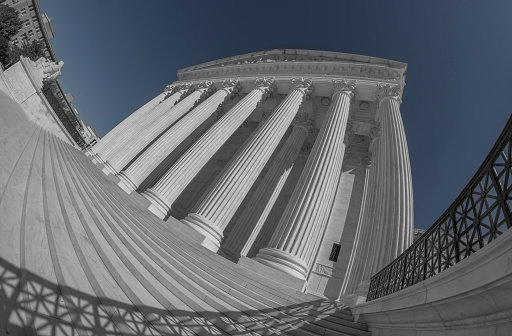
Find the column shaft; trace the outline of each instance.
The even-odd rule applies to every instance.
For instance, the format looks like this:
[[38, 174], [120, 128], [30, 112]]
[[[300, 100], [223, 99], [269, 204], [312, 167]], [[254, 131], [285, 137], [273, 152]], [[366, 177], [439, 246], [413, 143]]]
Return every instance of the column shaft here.
[[120, 179], [119, 185], [128, 193], [136, 189], [167, 156], [199, 126], [212, 114], [213, 114], [231, 93], [233, 86], [218, 91], [186, 115], [163, 134], [148, 148], [125, 170], [118, 175]]
[[323, 234], [331, 207], [335, 196], [336, 188], [340, 175], [344, 152], [344, 146], [343, 141], [348, 118], [351, 97], [355, 86], [354, 82], [335, 81], [335, 93], [319, 134], [301, 176], [268, 247], [262, 249], [254, 259], [269, 266], [285, 272], [304, 280], [308, 272], [308, 263], [318, 248], [318, 236]]
[[95, 158], [97, 163], [104, 163], [112, 159], [114, 154], [124, 151], [126, 146], [133, 141], [133, 137], [143, 132], [150, 125], [160, 118], [165, 112], [176, 104], [182, 96], [188, 94], [190, 90], [190, 85], [186, 84], [187, 85], [181, 85], [179, 90], [173, 93], [166, 99], [160, 102], [150, 109], [146, 110], [128, 124], [119, 133], [112, 137], [108, 144], [104, 148], [101, 152], [97, 152]]
[[155, 97], [129, 116], [116, 126], [108, 133], [97, 142], [91, 149], [92, 152], [102, 154], [105, 150], [113, 145], [116, 138], [122, 133], [126, 132], [126, 130], [131, 128], [143, 114], [147, 113], [151, 110], [162, 101], [165, 97], [165, 92]]
[[249, 116], [254, 110], [264, 96], [270, 89], [273, 85], [273, 81], [265, 79], [261, 79], [256, 82], [257, 87], [250, 92], [234, 106], [223, 116], [178, 160], [156, 184], [153, 188], [146, 190], [143, 195], [149, 199], [153, 204], [148, 208], [160, 218], [165, 218], [169, 212], [171, 206], [174, 202], [196, 175], [217, 151]]
[[210, 90], [211, 82], [206, 83], [201, 83], [197, 90], [193, 92], [177, 104], [166, 110], [162, 116], [151, 124], [147, 125], [146, 128], [137, 133], [132, 134], [132, 139], [128, 140], [122, 149], [112, 155], [111, 159], [105, 163], [106, 170], [103, 172], [117, 174], [144, 149], [149, 144], [165, 130], [185, 114]]
[[378, 212], [373, 220], [378, 229], [372, 240], [373, 249], [368, 257], [369, 264], [363, 275], [363, 279], [367, 279], [377, 272], [403, 252], [412, 243], [413, 227], [413, 205], [412, 182], [409, 157], [405, 134], [399, 108], [400, 102], [396, 87], [383, 86], [380, 90], [381, 99], [377, 118], [381, 125], [381, 134], [379, 156], [380, 165], [379, 170], [380, 179], [379, 192]]
[[284, 185], [293, 166], [295, 160], [300, 151], [302, 145], [309, 132], [307, 128], [301, 125], [295, 127], [273, 162], [265, 176], [251, 198], [238, 220], [233, 229], [222, 245], [222, 252], [228, 257], [233, 260], [237, 260], [240, 255], [247, 255], [254, 241], [258, 235]]

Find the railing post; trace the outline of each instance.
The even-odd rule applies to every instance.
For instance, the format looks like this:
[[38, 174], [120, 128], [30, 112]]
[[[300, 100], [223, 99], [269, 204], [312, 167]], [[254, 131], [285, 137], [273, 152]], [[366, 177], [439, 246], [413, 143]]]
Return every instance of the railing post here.
[[456, 257], [456, 263], [460, 262], [460, 254], [458, 242], [459, 242], [460, 238], [456, 221], [455, 212], [455, 207], [450, 214], [452, 220], [454, 233], [454, 249]]
[[[497, 200], [498, 205], [502, 206], [503, 213], [507, 224], [507, 228], [510, 228], [512, 225], [511, 214], [511, 210], [508, 205], [505, 201], [506, 197], [505, 191], [502, 188], [495, 173], [492, 163], [491, 161], [488, 168], [489, 170], [489, 175], [496, 190]], [[494, 226], [493, 229], [495, 229]]]

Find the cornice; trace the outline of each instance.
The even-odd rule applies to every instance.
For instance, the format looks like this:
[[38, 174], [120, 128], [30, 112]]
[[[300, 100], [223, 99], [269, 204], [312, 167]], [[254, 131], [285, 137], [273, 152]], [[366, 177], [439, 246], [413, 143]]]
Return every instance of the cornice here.
[[349, 79], [367, 79], [376, 80], [383, 83], [404, 85], [405, 81], [405, 69], [397, 69], [378, 64], [359, 64], [324, 61], [320, 62], [316, 61], [291, 61], [289, 62], [268, 62], [228, 65], [201, 69], [178, 73], [178, 77], [180, 81], [191, 80], [196, 80], [205, 78], [226, 77], [265, 76], [287, 75], [297, 77], [312, 77], [316, 75], [320, 76], [341, 77]]

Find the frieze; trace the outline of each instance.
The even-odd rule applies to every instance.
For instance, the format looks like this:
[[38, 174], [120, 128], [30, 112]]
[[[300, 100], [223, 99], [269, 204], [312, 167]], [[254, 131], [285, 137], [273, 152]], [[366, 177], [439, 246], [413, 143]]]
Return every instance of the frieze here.
[[330, 277], [337, 278], [343, 278], [343, 274], [342, 271], [322, 264], [317, 263], [315, 266], [314, 272], [323, 275]]

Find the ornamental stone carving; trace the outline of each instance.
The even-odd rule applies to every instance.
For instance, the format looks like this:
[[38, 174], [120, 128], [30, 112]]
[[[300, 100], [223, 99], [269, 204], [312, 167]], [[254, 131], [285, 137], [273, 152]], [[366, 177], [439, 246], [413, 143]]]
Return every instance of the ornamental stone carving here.
[[299, 112], [297, 114], [292, 122], [292, 126], [301, 126], [305, 128], [309, 133], [312, 133], [315, 127], [315, 120], [313, 116], [306, 112]]
[[372, 141], [380, 137], [380, 124], [379, 122], [375, 122], [370, 129], [369, 136], [371, 140]]
[[226, 90], [229, 94], [229, 98], [232, 99], [239, 96], [239, 93], [242, 89], [240, 84], [239, 79], [224, 79], [221, 84], [224, 90]]
[[356, 87], [356, 85], [355, 81], [348, 81], [343, 79], [341, 80], [333, 80], [333, 94], [335, 94], [339, 92], [349, 94], [351, 98], [354, 96], [354, 92]]
[[315, 266], [314, 272], [330, 277], [338, 278], [342, 278], [343, 276], [342, 271], [322, 264], [317, 263]]
[[273, 78], [270, 78], [265, 77], [261, 78], [257, 78], [255, 81], [255, 86], [263, 92], [264, 94], [261, 101], [260, 102], [269, 98], [272, 98], [275, 94], [277, 87], [276, 89], [275, 83]]
[[303, 93], [303, 101], [306, 101], [310, 99], [313, 91], [312, 79], [310, 78], [299, 77], [297, 78], [292, 79], [291, 84], [291, 90], [300, 89]]
[[397, 100], [400, 104], [402, 102], [401, 98], [402, 94], [402, 87], [398, 85], [378, 84], [377, 95], [377, 100], [380, 104], [381, 101], [388, 98], [392, 98]]

